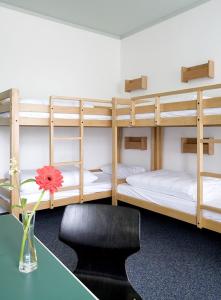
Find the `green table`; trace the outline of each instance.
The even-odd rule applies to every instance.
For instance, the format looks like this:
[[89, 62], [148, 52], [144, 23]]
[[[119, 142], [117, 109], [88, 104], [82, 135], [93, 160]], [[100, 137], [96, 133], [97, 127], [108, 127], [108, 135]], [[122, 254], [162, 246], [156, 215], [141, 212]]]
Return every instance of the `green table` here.
[[20, 245], [22, 234], [22, 228], [21, 223], [16, 220], [12, 215], [0, 216], [0, 299], [5, 300], [85, 300], [97, 299], [60, 261], [36, 238], [36, 248], [39, 264], [38, 269], [33, 272], [28, 274], [20, 273], [18, 269], [18, 261]]

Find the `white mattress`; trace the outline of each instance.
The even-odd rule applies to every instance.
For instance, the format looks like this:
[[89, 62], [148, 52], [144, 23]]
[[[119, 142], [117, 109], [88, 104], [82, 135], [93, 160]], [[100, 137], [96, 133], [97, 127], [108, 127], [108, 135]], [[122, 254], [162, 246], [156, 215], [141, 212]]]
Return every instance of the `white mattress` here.
[[[141, 200], [154, 203], [165, 207], [175, 209], [179, 211], [187, 213], [192, 215], [196, 215], [196, 202], [193, 202], [192, 199], [189, 200], [176, 197], [170, 195], [157, 192], [150, 191], [145, 189], [138, 188], [127, 184], [120, 184], [117, 189], [118, 193], [135, 198], [139, 200]], [[221, 214], [216, 213], [204, 210], [203, 211], [203, 217], [209, 219], [211, 219], [215, 221], [221, 222]], [[205, 200], [204, 204], [210, 205], [212, 206], [221, 208], [221, 200], [219, 201], [215, 200], [217, 201], [212, 201], [206, 202]]]
[[[46, 119], [50, 117], [50, 113], [34, 112], [20, 112], [19, 115], [20, 117], [31, 118], [41, 118]], [[75, 107], [79, 107], [79, 101], [75, 100], [56, 100], [56, 98], [53, 102], [54, 105], [60, 106]], [[47, 99], [20, 99], [19, 103], [28, 104], [29, 104], [49, 105], [49, 100]], [[73, 114], [63, 113], [65, 114], [60, 113], [56, 113], [55, 112], [54, 117], [58, 119], [64, 119], [77, 120], [81, 117], [80, 116], [79, 114]], [[112, 118], [111, 116], [101, 115], [84, 115], [84, 119], [87, 120], [111, 120]], [[90, 108], [94, 108], [94, 104], [89, 102], [84, 102], [84, 107]], [[5, 118], [9, 118], [11, 113], [7, 112], [6, 113], [2, 113], [1, 112], [0, 117]], [[9, 101], [10, 100], [6, 100], [5, 102]]]
[[[161, 112], [160, 116], [162, 117], [160, 118], [165, 118], [182, 117], [189, 117], [198, 115], [196, 110], [184, 110], [182, 111], [177, 111]], [[204, 109], [204, 115], [221, 115], [221, 108], [210, 108], [208, 109]], [[154, 113], [147, 113], [143, 114], [136, 114], [135, 119], [154, 119], [155, 115]], [[130, 120], [131, 116], [129, 115], [120, 115], [116, 118], [119, 120]]]
[[[101, 172], [96, 172], [94, 173], [98, 178], [95, 182], [88, 184], [84, 186], [84, 193], [85, 195], [94, 193], [99, 192], [103, 192], [110, 191], [112, 186], [111, 179], [111, 175]], [[55, 200], [59, 200], [59, 199], [71, 197], [79, 195], [79, 190], [69, 190], [71, 191], [66, 191], [58, 192], [54, 194], [55, 198]], [[36, 192], [31, 194], [29, 193], [22, 193], [21, 196], [25, 198], [27, 198], [29, 204], [30, 203], [36, 202], [41, 193], [42, 192]], [[47, 191], [44, 196], [42, 201], [46, 201], [50, 199], [50, 195]], [[9, 199], [5, 197], [6, 196], [0, 194], [0, 196], [4, 199], [9, 202]]]

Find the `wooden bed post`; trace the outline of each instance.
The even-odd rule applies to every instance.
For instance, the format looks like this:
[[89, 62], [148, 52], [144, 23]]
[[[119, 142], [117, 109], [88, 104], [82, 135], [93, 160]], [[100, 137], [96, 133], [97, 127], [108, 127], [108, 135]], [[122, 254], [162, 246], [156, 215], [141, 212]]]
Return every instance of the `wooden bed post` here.
[[117, 98], [112, 98], [112, 205], [117, 205], [117, 196], [116, 198], [117, 191], [117, 173], [118, 155], [118, 137], [117, 132], [118, 130], [116, 122], [116, 114], [117, 102]]
[[121, 163], [121, 150], [122, 146], [123, 132], [123, 128], [119, 127], [117, 127], [117, 162], [120, 163]]
[[157, 170], [162, 169], [163, 165], [163, 128], [161, 127], [152, 127], [151, 130], [151, 170]]
[[201, 142], [203, 139], [203, 93], [200, 89], [197, 92], [197, 227], [202, 228], [202, 213], [201, 206], [203, 202], [203, 178], [202, 174], [203, 170], [203, 143]]
[[[19, 101], [18, 103], [19, 95], [19, 91], [16, 89], [11, 89], [10, 98], [11, 101], [10, 106], [11, 117], [10, 136], [10, 159], [12, 159], [16, 161], [18, 169], [19, 169], [19, 161], [20, 157], [19, 152]], [[19, 193], [16, 189], [11, 191], [11, 213], [17, 217], [18, 219], [19, 215], [19, 210], [16, 208], [12, 208], [13, 205], [18, 204], [19, 204]], [[15, 186], [19, 183], [19, 173], [17, 173], [10, 177], [11, 184]]]
[[84, 201], [84, 102], [82, 99], [80, 102], [79, 108], [80, 106], [80, 137], [79, 135], [80, 141], [79, 145], [80, 157], [80, 176], [79, 180], [80, 186], [80, 191], [79, 195], [80, 199], [80, 203], [83, 203]]

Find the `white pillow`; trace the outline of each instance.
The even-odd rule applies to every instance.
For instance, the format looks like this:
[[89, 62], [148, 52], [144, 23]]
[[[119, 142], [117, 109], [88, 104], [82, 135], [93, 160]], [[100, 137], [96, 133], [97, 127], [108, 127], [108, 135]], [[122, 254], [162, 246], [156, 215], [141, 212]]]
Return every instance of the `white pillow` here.
[[[60, 169], [62, 173], [64, 182], [62, 186], [65, 187], [70, 186], [74, 186], [79, 185], [79, 168], [77, 167], [65, 167]], [[35, 182], [31, 182], [31, 183], [24, 184], [21, 188], [21, 193], [29, 194], [34, 193], [39, 191], [39, 187]], [[85, 185], [93, 182], [97, 180], [98, 178], [96, 175], [91, 172], [87, 170], [84, 170], [84, 183]], [[20, 176], [20, 180], [23, 181], [30, 178], [34, 178], [37, 174], [35, 170], [22, 170]]]
[[[122, 163], [118, 164], [117, 176], [119, 179], [123, 179], [126, 178], [131, 175], [135, 175], [136, 174], [145, 172], [147, 170], [144, 167], [133, 165], [120, 164]], [[112, 174], [112, 164], [108, 164], [103, 166], [102, 165], [101, 169], [104, 173], [111, 174]]]

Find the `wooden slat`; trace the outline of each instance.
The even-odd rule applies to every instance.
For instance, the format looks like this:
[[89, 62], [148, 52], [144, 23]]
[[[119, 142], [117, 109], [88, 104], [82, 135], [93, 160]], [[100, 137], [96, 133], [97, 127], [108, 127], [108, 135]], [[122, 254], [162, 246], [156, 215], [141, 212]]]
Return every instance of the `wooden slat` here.
[[144, 127], [148, 126], [146, 127], [151, 127], [155, 126], [155, 120], [153, 119], [147, 119], [149, 120], [141, 119], [136, 119], [135, 122], [135, 126], [140, 127]]
[[80, 185], [76, 185], [78, 186], [71, 186], [63, 187], [58, 189], [59, 192], [64, 191], [79, 190], [80, 190]]
[[201, 139], [200, 142], [203, 143], [211, 143], [216, 144], [217, 143], [221, 143], [221, 139], [207, 138], [203, 138], [205, 139]]
[[84, 127], [111, 127], [112, 125], [112, 120], [84, 120]]
[[206, 99], [203, 101], [203, 107], [206, 108], [220, 108], [221, 106], [221, 97], [212, 97], [214, 98]]
[[130, 105], [131, 101], [131, 99], [127, 98], [116, 98], [117, 104], [115, 105]]
[[196, 126], [197, 121], [197, 117], [174, 117], [172, 118], [160, 118], [160, 126], [192, 126]]
[[[130, 127], [130, 121], [128, 120], [116, 120], [115, 123], [117, 127]], [[113, 120], [112, 121], [113, 123]]]
[[91, 201], [99, 199], [110, 198], [112, 195], [112, 191], [110, 190], [108, 191], [102, 192], [98, 192], [91, 194], [84, 194], [84, 202], [89, 201]]
[[[84, 201], [92, 201], [94, 200], [107, 198], [111, 197], [112, 193], [110, 189], [109, 191], [103, 192], [98, 192], [90, 194], [85, 194], [84, 197]], [[79, 195], [74, 196], [60, 199], [54, 201], [54, 207], [58, 207], [67, 205], [75, 203], [79, 203]], [[49, 200], [47, 201], [42, 201], [39, 206], [38, 209], [39, 210], [47, 209], [51, 207], [50, 201]], [[32, 203], [27, 204], [26, 209], [28, 210], [32, 210], [36, 202]]]
[[205, 116], [205, 114], [203, 119], [204, 125], [210, 125], [217, 126], [221, 125], [221, 115], [217, 115]]
[[79, 114], [79, 107], [62, 106], [54, 106], [54, 113], [69, 114]]
[[202, 223], [203, 221], [203, 228], [207, 228], [208, 229], [216, 232], [221, 233], [221, 222], [219, 222], [212, 220], [204, 218], [203, 217]]
[[220, 213], [221, 215], [221, 208], [216, 207], [208, 205], [203, 204], [199, 207], [202, 207], [200, 208], [208, 211], [211, 211], [216, 213]]
[[209, 177], [221, 179], [221, 174], [217, 173], [209, 172], [201, 172], [200, 175], [202, 177]]
[[193, 88], [183, 89], [172, 91], [158, 93], [146, 95], [133, 97], [131, 99], [133, 100], [146, 99], [158, 97], [163, 97], [175, 95], [191, 93], [199, 91], [199, 90], [202, 91], [210, 90], [221, 89], [221, 84], [216, 84], [212, 85], [209, 85], [197, 87]]
[[191, 100], [193, 101], [185, 101], [169, 103], [164, 103], [160, 104], [160, 108], [161, 112], [175, 111], [186, 110], [195, 110], [197, 107], [197, 101], [195, 100]]
[[100, 115], [111, 116], [112, 114], [112, 110], [109, 108], [84, 108], [84, 115]]
[[130, 113], [130, 107], [126, 107], [128, 108], [120, 108], [116, 109], [116, 114], [117, 116], [122, 115], [129, 115]]
[[53, 95], [50, 97], [54, 100], [64, 100], [77, 101], [90, 102], [107, 103], [107, 104], [111, 103], [111, 100], [109, 99], [105, 99], [89, 98], [84, 98], [75, 96], [71, 97], [67, 96], [57, 96]]
[[59, 141], [70, 141], [81, 140], [81, 137], [54, 137], [54, 140]]
[[133, 205], [159, 213], [173, 218], [187, 222], [195, 225], [196, 223], [196, 216], [186, 213], [173, 209], [162, 206], [159, 205], [154, 203], [147, 200], [142, 200], [117, 193], [117, 200], [128, 203], [132, 205]]
[[83, 162], [81, 161], [69, 161], [65, 162], [61, 162], [53, 163], [52, 165], [56, 167], [62, 166], [75, 165], [79, 165]]
[[145, 105], [143, 106], [139, 106], [135, 107], [135, 113], [138, 114], [150, 113], [154, 113], [155, 111], [155, 105]]

